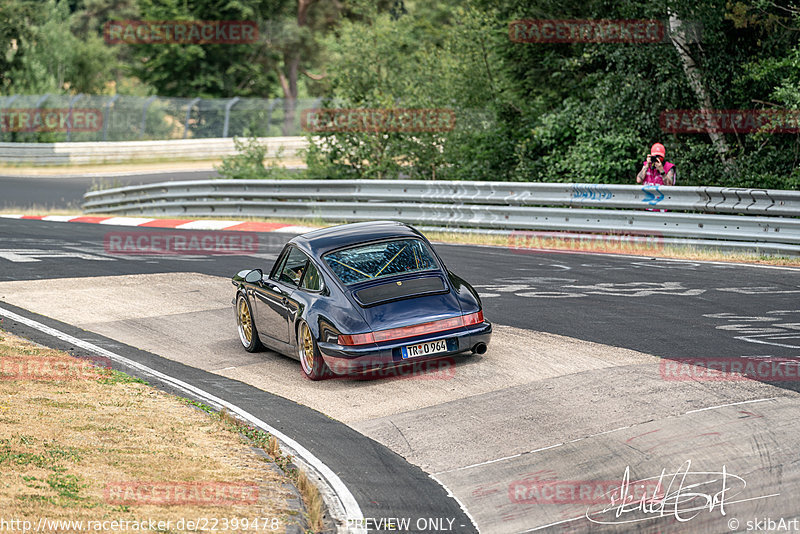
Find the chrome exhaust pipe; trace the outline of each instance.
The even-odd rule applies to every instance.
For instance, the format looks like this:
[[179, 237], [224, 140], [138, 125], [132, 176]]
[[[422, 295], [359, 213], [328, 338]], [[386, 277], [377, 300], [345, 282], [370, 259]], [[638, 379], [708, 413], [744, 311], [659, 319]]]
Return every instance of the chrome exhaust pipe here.
[[487, 349], [487, 347], [486, 343], [481, 342], [479, 343], [478, 343], [472, 348], [472, 352], [476, 354], [482, 355], [482, 354], [486, 353]]

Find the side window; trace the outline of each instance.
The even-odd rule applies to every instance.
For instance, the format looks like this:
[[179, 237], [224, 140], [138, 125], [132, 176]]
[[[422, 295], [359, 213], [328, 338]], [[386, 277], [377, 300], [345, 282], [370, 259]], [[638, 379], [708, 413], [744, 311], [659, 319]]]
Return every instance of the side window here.
[[305, 275], [302, 280], [301, 287], [311, 291], [320, 291], [322, 288], [322, 282], [321, 277], [317, 269], [313, 263], [309, 261]]
[[[287, 259], [289, 254], [289, 250], [284, 250], [277, 260], [270, 275], [270, 279], [278, 281], [280, 274], [283, 270]], [[292, 247], [290, 250], [294, 250]]]
[[308, 257], [298, 249], [293, 247], [287, 257], [278, 277], [278, 281], [296, 287], [299, 285], [309, 261]]

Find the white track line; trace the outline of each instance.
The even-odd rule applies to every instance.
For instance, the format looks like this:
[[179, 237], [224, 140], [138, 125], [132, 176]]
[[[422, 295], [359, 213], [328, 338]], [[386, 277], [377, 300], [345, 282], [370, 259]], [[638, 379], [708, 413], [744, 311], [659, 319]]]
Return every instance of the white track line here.
[[301, 234], [309, 232], [320, 229], [320, 227], [300, 226], [287, 226], [273, 230], [273, 232], [280, 233], [296, 233]]
[[50, 215], [45, 217], [41, 220], [49, 222], [68, 222], [78, 217], [73, 215]]
[[[616, 432], [630, 428], [636, 425], [629, 425], [601, 432], [559, 443], [516, 454], [495, 459], [434, 473], [432, 477], [449, 473], [471, 469], [519, 457], [528, 454], [532, 454], [559, 447], [569, 443], [573, 443]], [[727, 407], [745, 404], [764, 402], [778, 399], [778, 397], [756, 399], [719, 405], [696, 409], [685, 412], [680, 415], [684, 415]]]
[[177, 229], [206, 230], [222, 230], [229, 227], [241, 224], [246, 221], [220, 220], [196, 220], [182, 224], [175, 227]]
[[768, 401], [775, 400], [779, 397], [773, 397], [771, 398], [767, 398], [750, 400], [720, 405], [703, 408], [692, 410], [685, 412], [685, 414], [689, 414], [726, 407], [735, 406], [745, 404], [756, 403]]
[[138, 226], [157, 220], [152, 218], [119, 217], [113, 217], [103, 221], [99, 221], [98, 224], [106, 225], [123, 226]]
[[[226, 408], [243, 419], [272, 434], [301, 459], [319, 473], [330, 486], [343, 508], [346, 524], [364, 525], [363, 514], [355, 498], [339, 477], [325, 464], [299, 443], [253, 415], [230, 403], [192, 385], [148, 367], [103, 348], [0, 307], [0, 315], [8, 318], [40, 331], [46, 334], [117, 362], [140, 371], [148, 375], [168, 383], [180, 390], [193, 394], [218, 409]], [[362, 527], [353, 527], [349, 530], [355, 534], [366, 534], [367, 530]]]

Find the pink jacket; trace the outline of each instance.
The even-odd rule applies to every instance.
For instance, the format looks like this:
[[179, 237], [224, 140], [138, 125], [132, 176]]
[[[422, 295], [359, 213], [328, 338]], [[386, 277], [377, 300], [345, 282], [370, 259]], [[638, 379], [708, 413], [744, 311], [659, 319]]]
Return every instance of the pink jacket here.
[[[656, 169], [648, 167], [643, 182], [644, 185], [664, 185], [663, 179]], [[664, 162], [663, 166], [664, 170], [664, 176], [666, 176], [669, 172], [675, 165], [669, 162]]]

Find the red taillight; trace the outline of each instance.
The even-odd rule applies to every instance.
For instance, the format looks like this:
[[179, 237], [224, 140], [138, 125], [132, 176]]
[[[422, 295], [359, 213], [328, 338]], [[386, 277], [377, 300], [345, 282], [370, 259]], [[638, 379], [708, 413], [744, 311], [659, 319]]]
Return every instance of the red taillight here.
[[375, 339], [377, 342], [404, 338], [457, 328], [463, 325], [463, 317], [455, 317], [457, 318], [444, 319], [416, 325], [374, 332]]
[[346, 346], [359, 345], [374, 343], [375, 341], [373, 333], [347, 335], [341, 334], [338, 337], [338, 344]]
[[348, 335], [342, 334], [338, 336], [338, 344], [347, 346], [368, 344], [378, 342], [400, 339], [449, 330], [464, 326], [468, 326], [484, 322], [483, 311], [465, 315], [458, 317], [439, 320], [421, 324], [397, 328], [378, 331], [372, 333]]
[[482, 310], [481, 311], [463, 316], [464, 326], [469, 326], [475, 324], [479, 324], [484, 322], [484, 318]]

